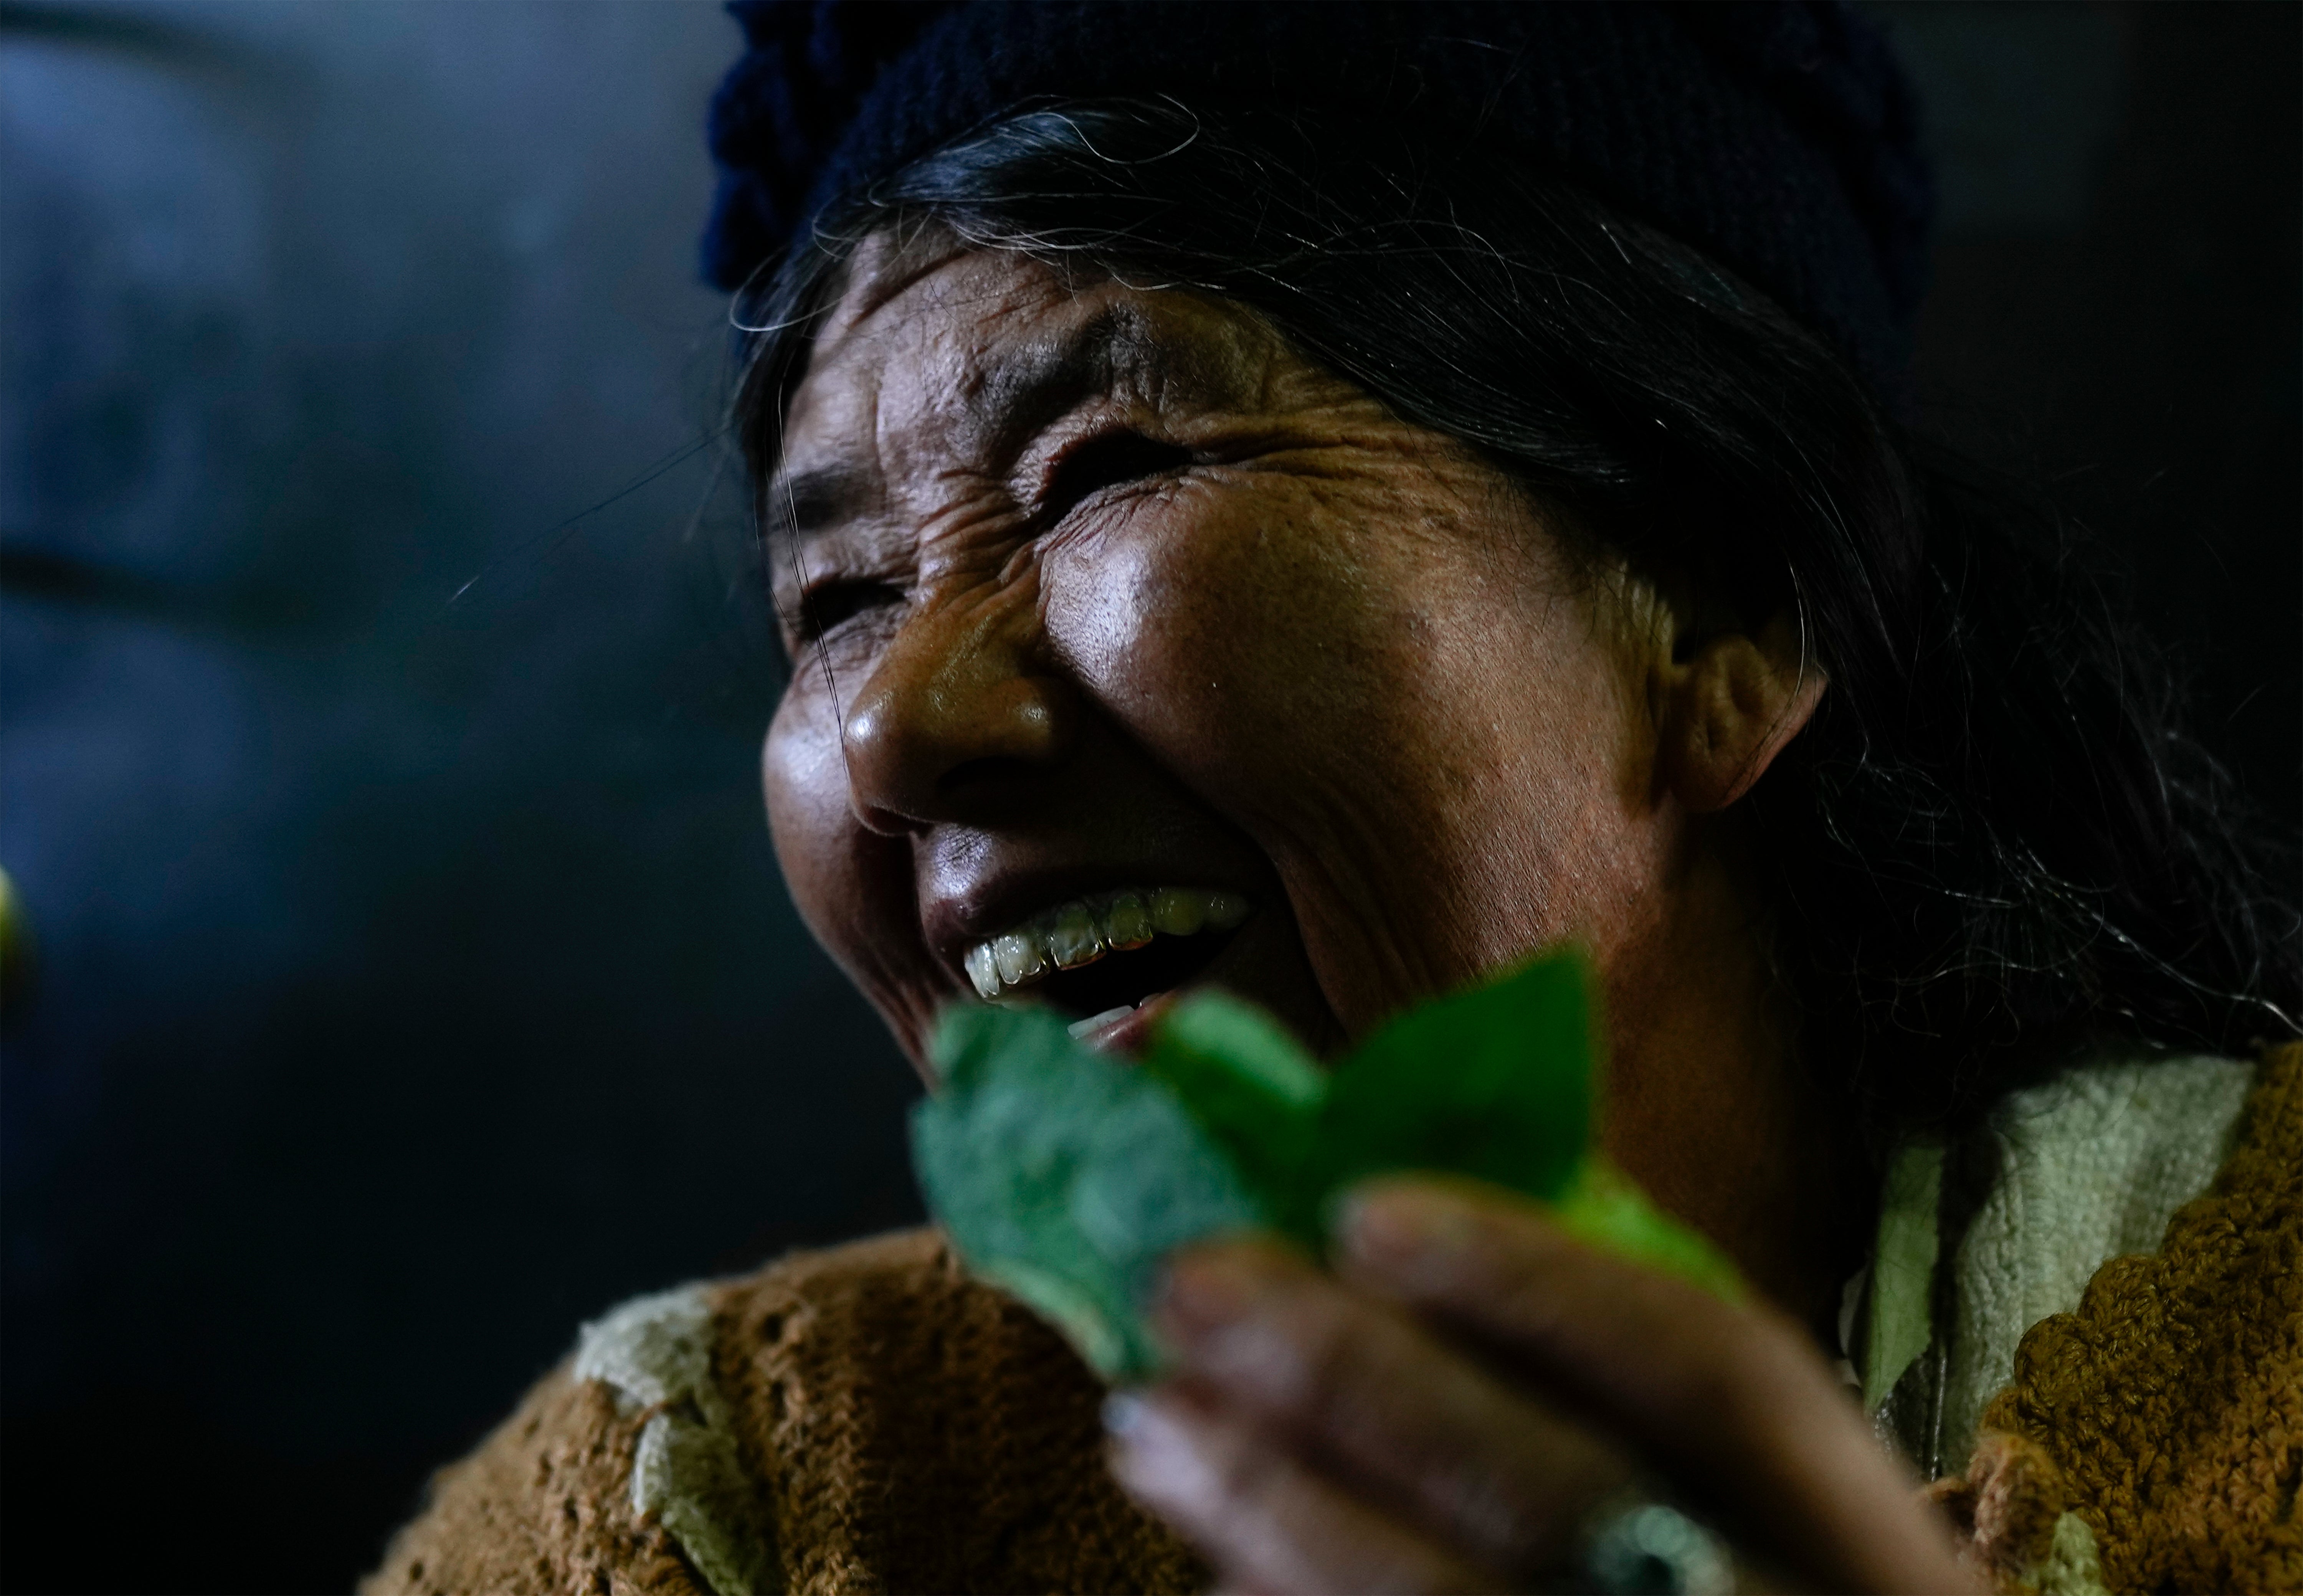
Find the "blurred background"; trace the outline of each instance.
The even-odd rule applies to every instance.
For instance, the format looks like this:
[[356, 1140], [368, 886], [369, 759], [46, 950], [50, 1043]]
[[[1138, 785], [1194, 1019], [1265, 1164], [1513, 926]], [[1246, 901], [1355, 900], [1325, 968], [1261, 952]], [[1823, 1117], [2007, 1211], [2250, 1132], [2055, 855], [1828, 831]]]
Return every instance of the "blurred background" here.
[[[709, 193], [702, 108], [738, 40], [716, 6], [671, 0], [183, 0], [183, 4], [0, 4], [0, 862], [15, 880], [34, 958], [0, 1001], [0, 1589], [313, 1591], [347, 1586], [416, 1503], [425, 1473], [474, 1442], [595, 1313], [627, 1295], [916, 1217], [901, 1140], [906, 1067], [794, 920], [760, 822], [755, 759], [779, 672], [716, 417], [729, 375], [724, 307], [695, 282], [693, 242]], [[2299, 10], [2293, 5], [1877, 4], [1929, 98], [1945, 223], [1920, 359], [1930, 426], [1990, 460], [2054, 483], [2191, 670], [2200, 731], [2283, 827], [2303, 816], [2303, 475], [2299, 461]]]

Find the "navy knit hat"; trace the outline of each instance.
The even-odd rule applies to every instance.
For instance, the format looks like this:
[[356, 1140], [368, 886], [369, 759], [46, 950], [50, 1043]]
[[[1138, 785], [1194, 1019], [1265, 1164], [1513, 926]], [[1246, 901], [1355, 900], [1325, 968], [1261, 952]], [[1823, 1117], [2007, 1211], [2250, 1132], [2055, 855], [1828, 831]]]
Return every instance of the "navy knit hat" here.
[[1882, 38], [1843, 4], [1540, 4], [1464, 0], [733, 0], [750, 46], [714, 97], [709, 134], [722, 178], [703, 249], [705, 275], [737, 291], [828, 207], [1008, 109], [1035, 97], [1168, 97], [1197, 109], [1282, 106], [1386, 119], [1512, 148], [1731, 266], [1839, 347], [1885, 389], [1901, 387], [1924, 277], [1933, 184], [1918, 147], [1914, 97]]

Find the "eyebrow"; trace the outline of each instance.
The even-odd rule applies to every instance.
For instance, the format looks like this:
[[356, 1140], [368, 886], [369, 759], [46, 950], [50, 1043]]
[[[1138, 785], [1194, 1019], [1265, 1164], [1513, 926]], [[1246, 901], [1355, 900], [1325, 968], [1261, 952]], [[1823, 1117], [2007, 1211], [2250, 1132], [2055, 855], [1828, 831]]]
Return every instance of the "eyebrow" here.
[[872, 492], [872, 473], [859, 464], [843, 461], [794, 472], [780, 472], [771, 479], [760, 510], [761, 537], [771, 545], [802, 541], [854, 515]]
[[[1110, 389], [1120, 368], [1169, 359], [1182, 348], [1131, 306], [1106, 305], [1052, 342], [1030, 343], [1000, 355], [970, 384], [960, 402], [984, 440], [1011, 445], [1031, 436], [1088, 396]], [[858, 460], [841, 460], [773, 477], [762, 508], [762, 535], [771, 545], [791, 540], [802, 542], [856, 515], [874, 492], [874, 472]], [[1180, 376], [1189, 371], [1191, 361], [1173, 361]]]

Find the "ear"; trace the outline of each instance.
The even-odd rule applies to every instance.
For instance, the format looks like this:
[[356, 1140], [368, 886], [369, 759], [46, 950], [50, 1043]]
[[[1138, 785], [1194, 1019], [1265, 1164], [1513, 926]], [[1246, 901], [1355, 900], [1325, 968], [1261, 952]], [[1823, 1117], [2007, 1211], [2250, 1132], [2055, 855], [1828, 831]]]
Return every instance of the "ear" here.
[[1708, 638], [1689, 658], [1665, 663], [1657, 768], [1658, 783], [1692, 814], [1723, 810], [1748, 791], [1792, 739], [1809, 722], [1827, 684], [1818, 664], [1804, 656], [1800, 631], [1790, 612], [1779, 612], [1755, 633], [1721, 631]]

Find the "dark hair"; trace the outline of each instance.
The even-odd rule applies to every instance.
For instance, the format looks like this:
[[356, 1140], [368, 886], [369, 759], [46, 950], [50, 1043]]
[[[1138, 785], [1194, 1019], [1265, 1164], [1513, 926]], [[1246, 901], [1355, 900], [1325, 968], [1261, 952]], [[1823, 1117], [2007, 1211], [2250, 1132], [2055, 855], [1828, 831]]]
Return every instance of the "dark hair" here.
[[856, 197], [791, 251], [749, 308], [761, 331], [738, 401], [738, 426], [758, 480], [773, 466], [781, 412], [853, 242], [872, 229], [931, 219], [983, 246], [1229, 297], [1262, 314], [1306, 354], [1356, 381], [1405, 418], [1467, 441], [1641, 568], [1695, 573], [1755, 619], [1790, 606], [1832, 684], [1816, 719], [1750, 795], [1779, 916], [1778, 956], [1804, 1010], [1803, 1052], [1820, 1069], [1841, 1068], [1876, 1132], [1961, 1119], [2023, 1077], [2117, 1035], [2150, 1046], [2242, 1050], [2303, 1015], [2297, 909], [2266, 874], [2272, 842], [2248, 833], [2225, 773], [2178, 729], [2171, 675], [2113, 610], [2054, 514], [1903, 433], [1844, 359], [1724, 267], [1556, 179], [1464, 141], [1452, 148], [1274, 112], [1202, 115], [1169, 102], [1029, 106], [948, 145]]

